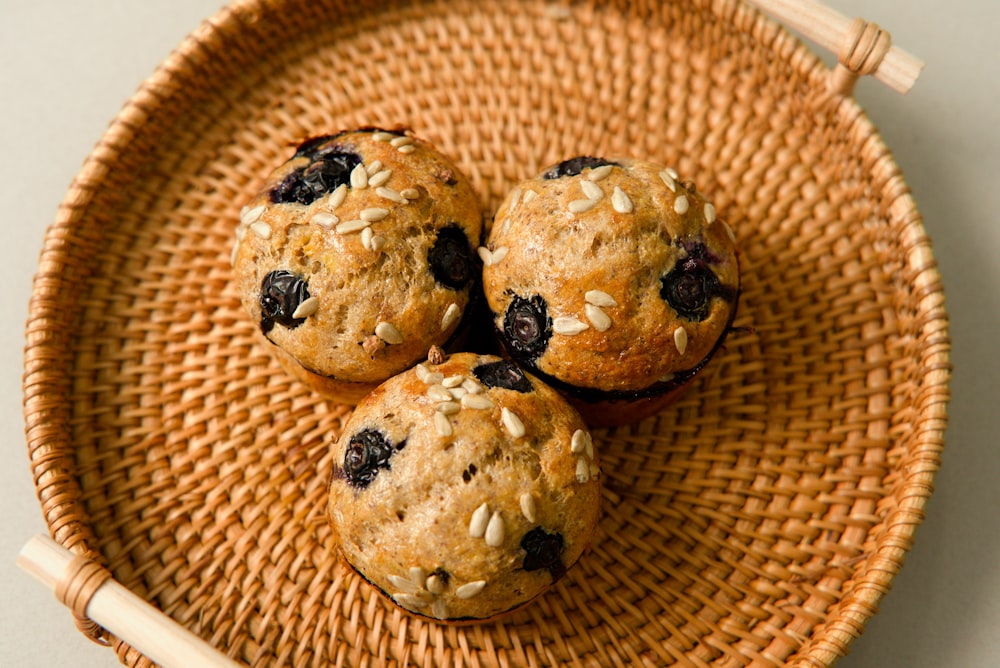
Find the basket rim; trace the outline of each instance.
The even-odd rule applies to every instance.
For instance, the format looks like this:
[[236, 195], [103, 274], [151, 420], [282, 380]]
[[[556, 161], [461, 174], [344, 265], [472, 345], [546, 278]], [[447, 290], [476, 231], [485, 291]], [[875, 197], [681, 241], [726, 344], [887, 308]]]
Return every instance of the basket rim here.
[[[265, 0], [235, 0], [193, 30], [135, 91], [106, 129], [72, 181], [45, 236], [33, 282], [25, 331], [23, 401], [26, 439], [33, 481], [50, 535], [71, 551], [102, 561], [80, 500], [84, 489], [73, 474], [72, 448], [65, 430], [69, 414], [65, 373], [60, 374], [74, 317], [64, 309], [51, 308], [38, 296], [68, 289], [76, 282], [58, 274], [64, 258], [77, 248], [67, 233], [84, 215], [116, 162], [143, 128], [163, 122], [157, 119], [157, 110], [177, 103], [177, 96], [204, 85], [206, 69], [232, 36], [253, 28], [262, 18], [277, 12], [279, 6]], [[887, 209], [903, 222], [900, 228], [908, 266], [917, 272], [913, 290], [920, 296], [918, 317], [930, 336], [920, 362], [925, 371], [915, 450], [917, 465], [904, 472], [899, 504], [885, 520], [887, 528], [861, 570], [832, 607], [826, 619], [812, 629], [806, 642], [791, 648], [792, 662], [828, 667], [842, 657], [876, 611], [913, 542], [932, 491], [944, 443], [951, 373], [949, 323], [944, 304], [943, 288], [930, 241], [909, 188], [880, 135], [854, 97], [844, 97], [835, 107], [838, 117], [865, 135], [866, 150], [872, 151]], [[691, 0], [722, 21], [731, 21], [762, 47], [790, 62], [812, 87], [824, 85], [830, 72], [806, 44], [754, 7], [741, 0]]]

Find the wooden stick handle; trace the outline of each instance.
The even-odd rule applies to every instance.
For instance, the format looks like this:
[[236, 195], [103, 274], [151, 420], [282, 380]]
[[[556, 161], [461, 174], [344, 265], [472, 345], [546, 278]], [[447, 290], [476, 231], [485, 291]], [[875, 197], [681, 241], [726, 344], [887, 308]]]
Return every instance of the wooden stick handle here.
[[[858, 19], [851, 19], [816, 0], [748, 0], [749, 2], [838, 56], [842, 67], [848, 66], [857, 74], [870, 74], [898, 92], [906, 93], [914, 84], [925, 64], [922, 60], [894, 45], [886, 31], [880, 31], [874, 24], [858, 23]], [[856, 67], [845, 60], [856, 60], [859, 55], [862, 61], [872, 55], [873, 72], [865, 71], [861, 62]], [[862, 35], [862, 29], [874, 26], [870, 39], [868, 34]], [[883, 44], [886, 48], [884, 52], [879, 49]]]
[[[90, 561], [75, 555], [45, 535], [38, 535], [25, 544], [17, 559], [18, 566], [55, 591], [66, 588], [68, 580], [77, 580], [69, 584], [70, 589], [92, 590], [82, 595], [86, 600], [80, 600], [81, 612], [156, 663], [168, 668], [234, 668], [239, 665], [198, 637], [112, 579], [108, 573]], [[72, 590], [68, 595], [73, 598], [80, 596]]]

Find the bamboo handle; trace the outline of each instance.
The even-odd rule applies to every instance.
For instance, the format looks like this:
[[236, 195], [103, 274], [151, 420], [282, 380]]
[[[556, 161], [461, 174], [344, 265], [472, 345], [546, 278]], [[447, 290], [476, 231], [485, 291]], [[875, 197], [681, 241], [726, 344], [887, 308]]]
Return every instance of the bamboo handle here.
[[889, 33], [859, 19], [851, 19], [816, 0], [749, 0], [749, 2], [838, 56], [839, 64], [830, 84], [838, 92], [849, 94], [859, 74], [870, 74], [899, 93], [907, 93], [914, 84], [925, 64], [922, 60], [892, 44]]
[[[75, 555], [45, 535], [38, 535], [25, 544], [17, 559], [18, 566], [58, 593], [62, 590], [80, 608], [79, 613], [97, 623], [164, 668], [234, 668], [239, 665], [195, 635], [112, 579], [109, 574], [91, 561]], [[60, 595], [60, 599], [69, 604], [64, 596]]]

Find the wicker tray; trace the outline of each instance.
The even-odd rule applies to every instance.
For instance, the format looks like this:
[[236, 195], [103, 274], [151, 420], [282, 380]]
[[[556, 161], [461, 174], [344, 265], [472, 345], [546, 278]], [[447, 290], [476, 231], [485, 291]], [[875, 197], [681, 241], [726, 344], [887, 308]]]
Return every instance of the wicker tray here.
[[[29, 454], [45, 519], [55, 540], [106, 565], [115, 578], [232, 657], [253, 665], [761, 665], [831, 665], [862, 630], [904, 559], [930, 493], [945, 428], [949, 377], [947, 319], [930, 246], [904, 179], [869, 121], [851, 98], [828, 93], [829, 70], [799, 41], [754, 10], [734, 0], [654, 2], [339, 2], [246, 0], [224, 10], [185, 41], [128, 103], [84, 166], [47, 234], [29, 310], [24, 389]], [[454, 628], [411, 618], [385, 602], [336, 560], [323, 514], [329, 447], [350, 409], [325, 403], [288, 378], [255, 340], [230, 284], [229, 254], [240, 205], [299, 138], [344, 127], [401, 123], [434, 142], [468, 172], [490, 212], [513, 182], [571, 154], [646, 156], [674, 166], [712, 197], [739, 237], [744, 272], [738, 331], [682, 401], [650, 420], [596, 434], [606, 475], [604, 514], [593, 550], [548, 595], [500, 622]], [[85, 622], [85, 633], [114, 645], [123, 664], [146, 665], [139, 652]]]

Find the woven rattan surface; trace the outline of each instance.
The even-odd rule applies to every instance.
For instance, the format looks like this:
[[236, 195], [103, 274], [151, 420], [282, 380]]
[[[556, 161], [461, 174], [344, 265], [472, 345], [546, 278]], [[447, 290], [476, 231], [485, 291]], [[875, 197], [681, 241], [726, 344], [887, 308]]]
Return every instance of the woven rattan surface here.
[[[105, 564], [115, 578], [235, 658], [253, 665], [780, 665], [830, 666], [860, 632], [901, 565], [931, 490], [945, 427], [949, 377], [947, 319], [931, 249], [906, 184], [879, 136], [853, 100], [827, 94], [828, 71], [800, 42], [741, 3], [723, 0], [562, 4], [543, 2], [285, 2], [237, 2], [196, 31], [134, 95], [78, 175], [45, 241], [27, 323], [25, 402], [29, 453], [45, 519], [56, 540]], [[451, 627], [407, 617], [338, 563], [323, 514], [330, 445], [350, 409], [325, 403], [288, 378], [258, 342], [230, 284], [229, 254], [241, 204], [298, 139], [351, 126], [405, 124], [453, 157], [470, 176], [489, 212], [513, 183], [560, 159], [576, 154], [647, 157], [674, 166], [713, 199], [736, 233], [742, 250], [743, 290], [735, 333], [683, 400], [651, 419], [596, 434], [605, 476], [603, 515], [594, 547], [554, 589], [528, 607], [495, 623]], [[118, 642], [122, 662], [143, 666], [142, 656]]]

